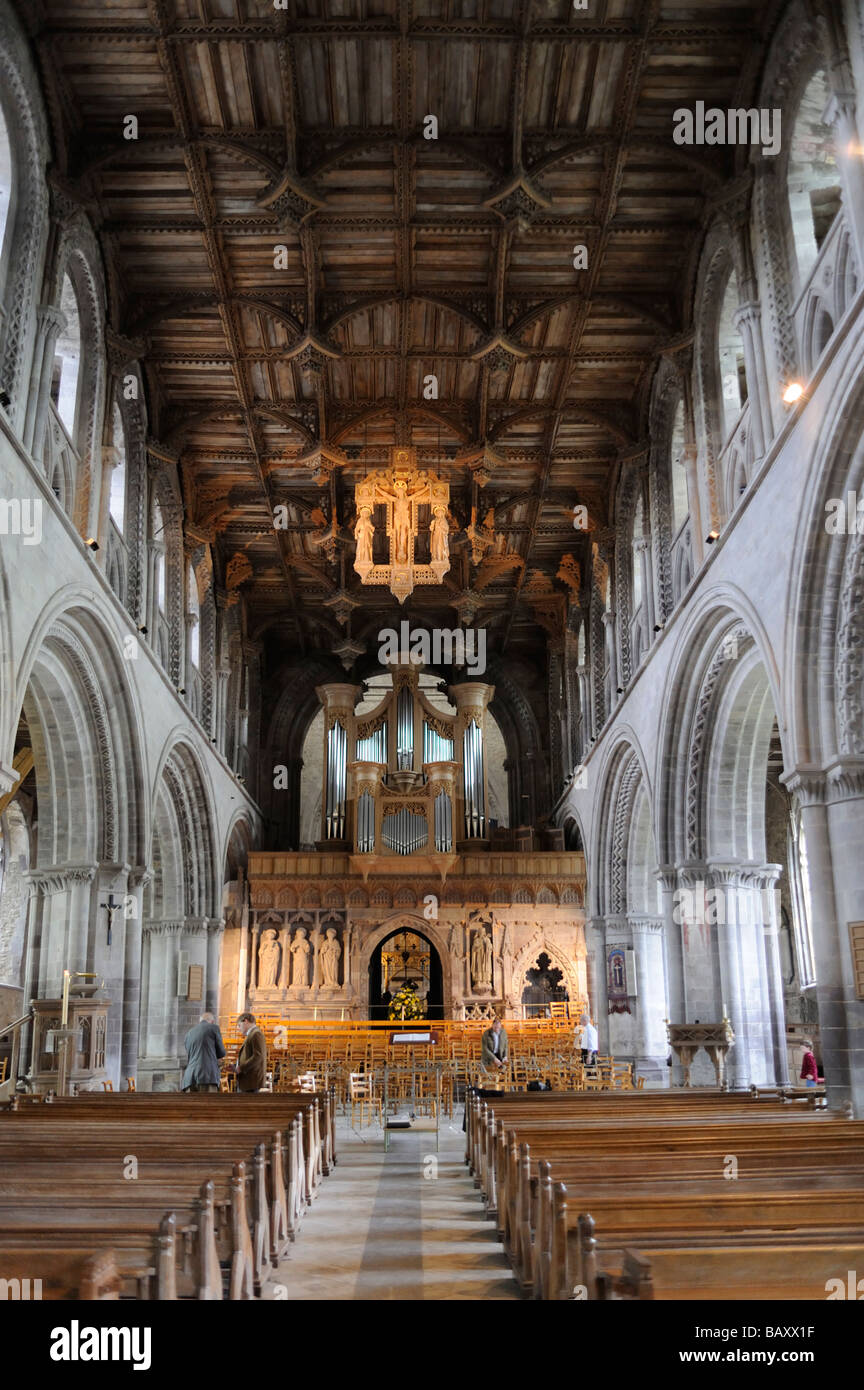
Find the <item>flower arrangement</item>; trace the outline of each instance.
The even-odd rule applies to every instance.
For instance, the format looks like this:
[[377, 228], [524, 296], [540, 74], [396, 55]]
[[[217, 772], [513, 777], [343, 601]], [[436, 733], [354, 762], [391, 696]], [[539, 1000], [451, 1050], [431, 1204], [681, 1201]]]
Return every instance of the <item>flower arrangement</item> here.
[[423, 1004], [419, 998], [413, 985], [403, 985], [391, 999], [388, 1009], [388, 1019], [398, 1021], [405, 1021], [419, 1019], [424, 1017], [424, 1009]]

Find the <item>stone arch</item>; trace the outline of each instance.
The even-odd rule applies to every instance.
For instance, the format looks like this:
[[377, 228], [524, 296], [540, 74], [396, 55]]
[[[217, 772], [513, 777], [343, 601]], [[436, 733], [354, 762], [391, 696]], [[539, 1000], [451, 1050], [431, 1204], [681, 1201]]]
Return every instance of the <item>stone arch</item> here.
[[[802, 505], [794, 548], [799, 557], [788, 602], [793, 639], [789, 644], [785, 672], [790, 708], [791, 744], [798, 766], [824, 766], [838, 757], [864, 756], [864, 619], [864, 534], [857, 533], [856, 518], [845, 515], [850, 492], [864, 499], [864, 376], [857, 361], [846, 370], [825, 407], [823, 431], [814, 443], [813, 456], [823, 462], [812, 473]], [[841, 529], [830, 533], [826, 525], [831, 515], [839, 515]]]
[[[185, 625], [183, 619], [185, 604], [184, 588], [183, 509], [175, 472], [166, 467], [159, 471], [152, 485], [147, 518], [152, 517], [154, 499], [158, 501], [164, 524], [165, 579], [166, 589], [166, 617], [168, 632], [168, 643], [166, 671], [173, 685], [180, 686], [183, 664]], [[154, 631], [151, 636], [151, 645], [155, 643], [157, 622], [156, 599], [154, 594], [152, 605]]]
[[[514, 956], [505, 983], [505, 998], [521, 1001], [527, 970], [531, 968], [541, 952], [546, 952], [556, 969], [561, 971], [570, 1001], [575, 1002], [584, 998], [584, 990], [577, 965], [542, 927], [538, 927], [529, 939]], [[585, 962], [584, 945], [577, 958]]]
[[614, 745], [610, 750], [598, 775], [598, 813], [594, 818], [594, 841], [589, 878], [589, 889], [594, 915], [623, 914], [628, 911], [629, 862], [635, 803], [638, 791], [642, 788], [649, 806], [649, 824], [651, 799], [650, 787], [644, 756], [633, 731], [623, 726]]
[[153, 797], [154, 861], [157, 847], [162, 872], [161, 891], [163, 917], [217, 917], [221, 909], [221, 874], [223, 861], [216, 860], [212, 786], [197, 753], [186, 740], [176, 734], [167, 743], [160, 760]]
[[106, 624], [68, 595], [61, 594], [47, 611], [32, 638], [19, 674], [19, 707], [24, 709], [33, 738], [40, 811], [38, 865], [108, 861], [144, 864], [148, 821], [143, 765], [143, 722], [119, 647]]
[[[641, 654], [649, 644], [646, 619], [649, 602], [647, 588], [641, 593], [642, 629], [640, 633], [630, 633], [637, 606], [635, 602], [637, 582], [634, 529], [641, 509], [643, 536], [650, 541], [650, 515], [645, 494], [642, 456], [624, 463], [615, 501], [616, 538], [615, 543], [615, 608], [620, 666], [618, 674], [620, 685], [626, 687], [640, 663]], [[652, 583], [649, 566], [648, 586]]]
[[[664, 713], [658, 740], [655, 831], [660, 864], [684, 863], [698, 853], [705, 842], [706, 798], [709, 772], [706, 756], [714, 745], [716, 702], [738, 660], [746, 657], [748, 666], [760, 665], [782, 735], [786, 724], [776, 660], [759, 616], [747, 595], [728, 583], [704, 593], [689, 614], [674, 658], [669, 665], [661, 703]], [[784, 746], [784, 761], [791, 766]]]
[[74, 290], [80, 318], [81, 344], [81, 364], [78, 388], [78, 403], [73, 443], [78, 454], [79, 466], [76, 480], [74, 521], [80, 535], [97, 535], [102, 473], [102, 436], [106, 389], [106, 355], [104, 327], [107, 301], [104, 271], [100, 249], [91, 225], [83, 213], [77, 212], [63, 222], [50, 278], [49, 303], [60, 309], [64, 279], [68, 275]]
[[38, 292], [38, 276], [45, 257], [49, 221], [48, 198], [45, 170], [50, 158], [49, 132], [38, 77], [33, 64], [28, 41], [8, 0], [2, 0], [0, 7], [0, 74], [4, 113], [11, 142], [19, 157], [15, 172], [15, 194], [9, 220], [10, 251], [3, 293], [6, 321], [0, 364], [0, 385], [11, 397], [14, 425], [20, 432], [27, 408], [26, 373], [29, 368], [35, 334], [35, 317], [32, 311]]
[[453, 978], [452, 963], [445, 930], [440, 924], [427, 920], [420, 914], [405, 909], [391, 912], [386, 918], [368, 931], [357, 955], [355, 979], [359, 985], [361, 997], [365, 996], [372, 957], [377, 947], [386, 939], [401, 930], [412, 931], [428, 939], [438, 952], [442, 970], [444, 1016], [449, 1017], [453, 1006]]
[[671, 453], [676, 412], [684, 400], [684, 385], [678, 365], [674, 359], [665, 356], [659, 363], [652, 386], [649, 414], [649, 437], [651, 441], [649, 460], [649, 519], [658, 622], [665, 622], [683, 591], [678, 582], [680, 578], [679, 559], [682, 549], [689, 549], [689, 537], [685, 537], [685, 546], [679, 546], [673, 557], [672, 547], [676, 537], [674, 520]]
[[718, 335], [723, 298], [730, 276], [734, 271], [740, 284], [741, 269], [737, 264], [729, 228], [718, 219], [711, 228], [706, 238], [698, 272], [694, 314], [695, 326], [694, 357], [694, 410], [697, 437], [703, 441], [700, 456], [702, 479], [706, 504], [705, 515], [712, 527], [718, 530], [726, 519], [723, 504], [724, 486], [719, 474], [719, 462], [726, 435], [718, 354]]

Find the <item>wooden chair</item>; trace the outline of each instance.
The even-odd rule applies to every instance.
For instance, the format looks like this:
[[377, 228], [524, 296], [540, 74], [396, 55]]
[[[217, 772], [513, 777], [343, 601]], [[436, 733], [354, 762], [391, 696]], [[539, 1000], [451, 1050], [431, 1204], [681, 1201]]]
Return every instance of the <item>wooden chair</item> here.
[[103, 1080], [101, 1084], [103, 1092], [113, 1092], [114, 1089], [112, 1080]]
[[126, 1077], [127, 1091], [135, 1093], [136, 1089], [136, 1082], [134, 1077]]
[[351, 1107], [351, 1126], [355, 1127], [355, 1115], [358, 1109], [360, 1113], [360, 1125], [362, 1128], [364, 1115], [368, 1109], [370, 1118], [369, 1123], [373, 1122], [372, 1117], [377, 1114], [378, 1122], [383, 1125], [383, 1110], [381, 1098], [376, 1093], [374, 1076], [368, 1074], [355, 1072], [349, 1074], [349, 1095]]

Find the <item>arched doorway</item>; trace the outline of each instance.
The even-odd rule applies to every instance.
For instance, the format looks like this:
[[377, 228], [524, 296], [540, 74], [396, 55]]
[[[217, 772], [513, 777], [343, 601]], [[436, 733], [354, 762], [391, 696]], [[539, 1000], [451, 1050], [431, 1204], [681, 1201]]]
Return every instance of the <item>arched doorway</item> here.
[[386, 1020], [388, 1003], [401, 984], [414, 981], [419, 995], [426, 997], [426, 1017], [430, 1019], [443, 1019], [443, 970], [438, 950], [427, 936], [412, 927], [401, 927], [382, 940], [373, 950], [369, 965], [369, 1020]]

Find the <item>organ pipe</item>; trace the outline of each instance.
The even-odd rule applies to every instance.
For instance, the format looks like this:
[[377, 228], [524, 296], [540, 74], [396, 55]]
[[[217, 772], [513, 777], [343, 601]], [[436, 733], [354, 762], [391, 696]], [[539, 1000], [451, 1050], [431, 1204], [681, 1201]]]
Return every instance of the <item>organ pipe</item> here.
[[414, 814], [405, 807], [384, 817], [382, 824], [382, 839], [387, 848], [401, 855], [408, 855], [426, 846], [428, 839], [428, 829], [425, 817]]
[[327, 839], [343, 839], [345, 831], [346, 808], [347, 756], [347, 737], [346, 730], [338, 721], [331, 726], [327, 736], [326, 797], [326, 808], [325, 823]]
[[466, 838], [483, 838], [485, 834], [485, 809], [483, 793], [483, 755], [481, 730], [473, 720], [466, 725], [463, 737], [463, 777], [465, 812]]
[[453, 740], [444, 738], [425, 721], [423, 727], [423, 763], [446, 761], [452, 761], [454, 753]]
[[434, 805], [434, 820], [435, 842], [436, 851], [440, 853], [450, 852], [452, 848], [452, 807], [449, 797], [443, 789], [437, 793]]
[[379, 728], [365, 738], [358, 738], [356, 742], [356, 760], [361, 761], [377, 762], [386, 765], [388, 760], [387, 751], [387, 740], [388, 728], [386, 720]]
[[397, 770], [412, 770], [414, 761], [414, 700], [412, 691], [409, 686], [404, 686], [398, 691], [397, 706]]
[[369, 853], [373, 851], [375, 839], [375, 799], [369, 791], [363, 791], [358, 800], [358, 814], [357, 847], [359, 853]]

